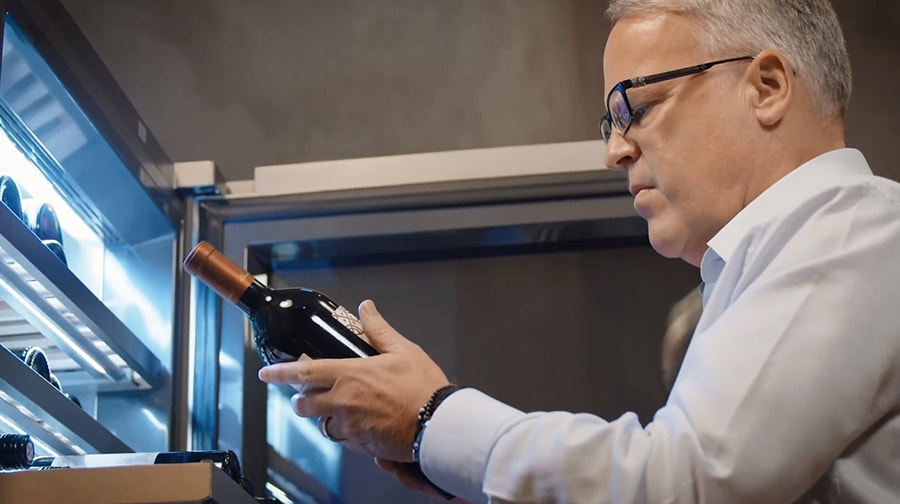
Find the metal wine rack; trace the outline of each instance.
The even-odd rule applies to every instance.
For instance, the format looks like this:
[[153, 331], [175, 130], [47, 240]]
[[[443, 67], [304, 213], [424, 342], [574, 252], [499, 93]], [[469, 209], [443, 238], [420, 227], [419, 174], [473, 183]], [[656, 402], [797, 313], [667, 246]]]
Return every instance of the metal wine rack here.
[[4, 206], [0, 206], [0, 283], [0, 343], [13, 352], [20, 352], [29, 346], [38, 346], [45, 351], [52, 371], [68, 384], [91, 382], [100, 390], [148, 388], [158, 384], [164, 377], [164, 368], [154, 354], [20, 221]]

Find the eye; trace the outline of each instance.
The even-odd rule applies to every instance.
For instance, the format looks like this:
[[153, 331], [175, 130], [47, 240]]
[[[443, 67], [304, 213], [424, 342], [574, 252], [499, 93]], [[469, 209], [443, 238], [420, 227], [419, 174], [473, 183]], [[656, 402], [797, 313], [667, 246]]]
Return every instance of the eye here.
[[651, 111], [652, 105], [646, 104], [633, 109], [633, 122], [640, 123], [643, 118]]

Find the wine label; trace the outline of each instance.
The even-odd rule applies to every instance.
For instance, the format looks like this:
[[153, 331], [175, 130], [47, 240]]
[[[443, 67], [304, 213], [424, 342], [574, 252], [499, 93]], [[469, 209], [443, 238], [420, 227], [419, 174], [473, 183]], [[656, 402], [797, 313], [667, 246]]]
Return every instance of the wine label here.
[[363, 326], [357, 317], [351, 312], [342, 306], [339, 306], [336, 310], [332, 312], [332, 316], [355, 334], [357, 335], [367, 343], [370, 343], [364, 332]]

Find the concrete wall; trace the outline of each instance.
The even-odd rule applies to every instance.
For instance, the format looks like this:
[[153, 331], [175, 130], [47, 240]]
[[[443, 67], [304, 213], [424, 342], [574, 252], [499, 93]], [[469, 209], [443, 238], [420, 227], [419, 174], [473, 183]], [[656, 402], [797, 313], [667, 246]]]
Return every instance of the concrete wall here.
[[229, 180], [251, 178], [253, 166], [314, 160], [596, 138], [596, 125], [603, 105], [600, 60], [604, 38], [601, 4], [584, 0], [347, 0], [323, 1], [269, 0], [68, 0], [64, 2], [170, 156], [175, 160], [214, 159]]
[[[606, 2], [594, 0], [218, 0], [62, 0], [171, 157], [176, 160], [214, 159], [230, 181], [251, 178], [253, 166], [314, 160], [596, 138], [596, 124], [603, 108], [601, 58], [609, 23], [602, 17]], [[900, 180], [900, 144], [894, 141], [900, 109], [900, 95], [895, 90], [900, 74], [900, 3], [834, 0], [847, 37], [857, 83], [849, 116], [850, 144], [863, 148], [878, 173]]]

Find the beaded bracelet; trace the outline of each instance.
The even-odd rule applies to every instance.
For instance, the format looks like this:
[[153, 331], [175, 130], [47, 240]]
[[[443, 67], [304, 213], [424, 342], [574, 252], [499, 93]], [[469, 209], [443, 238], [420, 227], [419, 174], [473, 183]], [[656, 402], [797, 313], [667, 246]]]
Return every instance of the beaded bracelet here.
[[450, 395], [464, 387], [452, 383], [435, 390], [428, 401], [420, 408], [417, 418], [417, 423], [412, 450], [413, 459], [417, 462], [419, 461], [419, 453], [425, 428], [439, 405]]

